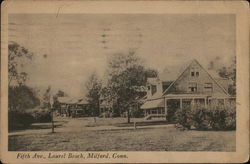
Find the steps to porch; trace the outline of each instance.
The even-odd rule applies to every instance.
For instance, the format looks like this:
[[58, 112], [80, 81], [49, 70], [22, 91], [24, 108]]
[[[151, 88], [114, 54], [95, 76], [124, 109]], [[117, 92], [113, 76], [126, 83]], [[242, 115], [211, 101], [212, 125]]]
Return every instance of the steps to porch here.
[[150, 114], [145, 117], [143, 118], [146, 120], [151, 120], [153, 118], [165, 118], [166, 117], [165, 114]]

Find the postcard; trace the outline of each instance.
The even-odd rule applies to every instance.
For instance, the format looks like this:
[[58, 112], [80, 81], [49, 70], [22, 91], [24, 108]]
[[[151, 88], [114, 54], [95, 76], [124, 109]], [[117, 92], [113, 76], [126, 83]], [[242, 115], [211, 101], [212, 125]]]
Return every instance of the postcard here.
[[249, 7], [247, 1], [127, 1], [123, 0], [111, 1], [44, 0], [32, 1], [5, 0], [1, 5], [1, 146], [1, 162], [6, 163], [187, 163], [240, 163], [248, 161], [249, 155]]

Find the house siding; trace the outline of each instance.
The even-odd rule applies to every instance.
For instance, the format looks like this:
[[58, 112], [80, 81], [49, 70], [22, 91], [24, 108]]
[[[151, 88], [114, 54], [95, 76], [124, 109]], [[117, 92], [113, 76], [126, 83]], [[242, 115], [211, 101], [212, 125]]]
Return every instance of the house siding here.
[[[174, 83], [169, 89], [167, 92], [167, 94], [172, 93], [179, 94], [188, 93], [192, 94], [193, 93], [201, 94], [205, 94], [209, 96], [227, 96], [227, 94], [225, 92], [209, 75], [198, 63], [194, 61], [190, 65], [182, 74]], [[190, 92], [189, 89], [189, 83], [190, 83], [193, 82], [197, 84], [197, 88], [196, 92]], [[205, 85], [205, 83], [211, 83], [212, 85], [212, 90], [211, 92], [207, 92], [204, 87]], [[191, 74], [192, 70], [194, 70], [194, 68], [196, 72], [199, 72], [199, 76], [195, 77], [192, 77]]]

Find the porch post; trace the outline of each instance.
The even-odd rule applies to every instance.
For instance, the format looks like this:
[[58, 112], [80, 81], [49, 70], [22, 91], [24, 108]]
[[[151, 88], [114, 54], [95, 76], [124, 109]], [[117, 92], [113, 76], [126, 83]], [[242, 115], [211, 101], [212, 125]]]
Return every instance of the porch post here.
[[207, 100], [208, 99], [204, 98], [205, 106], [206, 109], [207, 107]]
[[182, 98], [180, 98], [180, 108], [182, 111]]
[[165, 116], [167, 116], [167, 98], [164, 97], [164, 102], [165, 112]]

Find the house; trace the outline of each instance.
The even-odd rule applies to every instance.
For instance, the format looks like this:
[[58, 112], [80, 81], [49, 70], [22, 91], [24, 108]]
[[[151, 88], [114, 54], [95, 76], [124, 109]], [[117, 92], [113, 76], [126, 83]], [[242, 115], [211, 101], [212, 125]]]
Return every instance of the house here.
[[89, 105], [87, 101], [85, 99], [81, 98], [73, 99], [75, 98], [65, 97], [59, 97], [58, 96], [57, 101], [59, 104], [59, 109], [58, 107], [57, 111], [59, 114], [59, 115], [71, 117], [88, 116], [89, 116]]
[[198, 103], [206, 107], [211, 104], [212, 100], [224, 105], [226, 101], [232, 103], [236, 99], [228, 94], [228, 87], [230, 83], [230, 80], [217, 77], [215, 73], [210, 73], [201, 66], [197, 60], [193, 60], [185, 64], [179, 69], [179, 72], [177, 72], [177, 67], [172, 70], [165, 70], [162, 75], [156, 78], [149, 78], [147, 81], [147, 100], [141, 107], [144, 111], [145, 116], [149, 118], [153, 116], [164, 117], [168, 116], [170, 118], [172, 117], [177, 109], [181, 109], [185, 107], [190, 107], [192, 103]]

